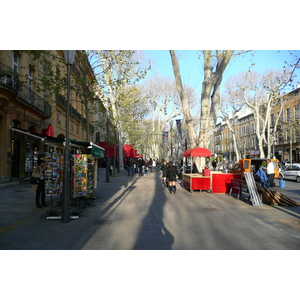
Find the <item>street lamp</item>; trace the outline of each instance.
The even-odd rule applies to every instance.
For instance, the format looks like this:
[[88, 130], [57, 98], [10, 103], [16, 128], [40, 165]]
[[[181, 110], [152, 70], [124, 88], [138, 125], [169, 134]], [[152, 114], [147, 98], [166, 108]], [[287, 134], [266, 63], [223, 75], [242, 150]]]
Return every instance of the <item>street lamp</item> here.
[[170, 123], [170, 129], [171, 127], [170, 131], [171, 145], [171, 162], [173, 158], [173, 152], [172, 137], [172, 131], [174, 120], [172, 120], [168, 123]]
[[70, 108], [70, 78], [71, 68], [73, 64], [75, 56], [75, 50], [65, 50], [64, 55], [67, 66], [67, 96], [66, 119], [66, 133], [65, 142], [64, 163], [64, 167], [63, 190], [62, 213], [62, 223], [66, 223], [70, 222], [70, 167], [69, 136], [69, 130]]

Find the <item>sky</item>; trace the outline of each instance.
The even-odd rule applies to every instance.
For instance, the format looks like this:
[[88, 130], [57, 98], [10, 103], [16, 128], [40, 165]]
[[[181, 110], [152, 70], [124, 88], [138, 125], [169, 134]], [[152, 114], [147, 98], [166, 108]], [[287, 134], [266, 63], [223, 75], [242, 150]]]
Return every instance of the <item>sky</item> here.
[[[227, 67], [223, 77], [223, 85], [230, 76], [243, 72], [247, 72], [251, 64], [255, 63], [252, 69], [259, 73], [263, 73], [269, 69], [282, 70], [285, 61], [291, 61], [292, 58], [288, 50], [255, 50], [245, 54], [243, 57], [232, 58], [228, 66]], [[201, 86], [203, 78], [203, 67], [197, 58], [197, 54], [200, 51], [188, 50], [182, 50], [180, 51], [176, 51], [178, 57], [183, 83], [190, 85], [199, 93], [201, 93]], [[148, 73], [147, 78], [156, 75], [164, 77], [169, 77], [174, 79], [174, 75], [170, 55], [168, 50], [147, 50], [145, 53], [146, 57], [153, 60], [153, 69]], [[300, 69], [295, 72], [299, 76], [294, 80], [300, 82]], [[292, 52], [300, 57], [300, 51], [298, 50]]]

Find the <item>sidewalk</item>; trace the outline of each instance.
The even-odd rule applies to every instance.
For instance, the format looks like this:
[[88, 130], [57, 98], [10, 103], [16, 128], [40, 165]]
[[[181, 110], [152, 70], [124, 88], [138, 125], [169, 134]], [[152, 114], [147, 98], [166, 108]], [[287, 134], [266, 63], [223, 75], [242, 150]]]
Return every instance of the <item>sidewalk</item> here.
[[[274, 207], [267, 205], [253, 207], [245, 202], [224, 194], [210, 194], [206, 192], [196, 192], [191, 193], [183, 188], [177, 182], [177, 194], [171, 194], [161, 185], [161, 173], [150, 173], [143, 177], [138, 176], [128, 177], [126, 172], [122, 171], [114, 177], [110, 177], [110, 182], [105, 181], [105, 169], [101, 170], [101, 176], [95, 194], [96, 198], [93, 202], [93, 206], [88, 206], [84, 211], [80, 219], [64, 223], [59, 220], [48, 220], [43, 217], [50, 207], [39, 209], [35, 207], [34, 194], [30, 192], [31, 186], [28, 182], [0, 189], [1, 196], [0, 201], [0, 249], [15, 250], [19, 249], [26, 250], [103, 250], [140, 250], [144, 249], [153, 250], [196, 250], [259, 249], [279, 250], [300, 249], [300, 207]], [[53, 198], [53, 209], [60, 210], [55, 207], [59, 198]], [[50, 198], [46, 201], [49, 205]]]

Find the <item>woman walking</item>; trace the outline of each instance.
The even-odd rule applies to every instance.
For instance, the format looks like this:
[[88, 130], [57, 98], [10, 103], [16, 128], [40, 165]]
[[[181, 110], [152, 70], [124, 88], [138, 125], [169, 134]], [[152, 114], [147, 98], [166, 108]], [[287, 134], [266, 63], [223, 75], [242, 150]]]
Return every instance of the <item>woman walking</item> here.
[[168, 161], [164, 160], [162, 165], [161, 167], [161, 171], [164, 173], [162, 174], [164, 187], [167, 187], [167, 181], [166, 183], [167, 175], [167, 171], [168, 167], [167, 162]]
[[177, 168], [174, 166], [172, 162], [169, 163], [169, 168], [167, 170], [167, 175], [169, 183], [169, 189], [170, 193], [174, 192], [175, 195], [176, 191], [176, 184], [177, 180], [178, 172]]

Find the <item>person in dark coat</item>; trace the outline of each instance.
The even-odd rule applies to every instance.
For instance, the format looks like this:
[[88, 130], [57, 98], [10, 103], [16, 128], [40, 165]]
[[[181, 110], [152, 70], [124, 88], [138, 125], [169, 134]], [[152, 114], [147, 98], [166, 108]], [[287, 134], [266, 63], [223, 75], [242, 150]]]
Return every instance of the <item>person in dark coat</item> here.
[[[45, 163], [44, 161], [39, 159], [37, 162], [37, 167], [33, 170], [32, 177], [39, 179], [39, 181], [37, 185], [36, 186], [36, 207], [38, 208], [45, 207], [49, 206], [45, 203], [45, 172], [44, 167]], [[40, 201], [41, 199], [41, 203], [40, 205]]]
[[217, 165], [216, 160], [213, 160], [212, 162], [212, 166], [215, 172]]
[[167, 187], [167, 171], [168, 167], [167, 162], [165, 159], [161, 167], [161, 171], [164, 173], [162, 174], [164, 187]]
[[174, 192], [174, 195], [176, 192], [176, 184], [177, 180], [178, 172], [177, 168], [174, 166], [172, 162], [170, 162], [167, 171], [167, 176], [169, 184], [169, 189], [170, 193]]
[[144, 169], [145, 161], [143, 159], [139, 159], [138, 163], [139, 175], [140, 176], [145, 176]]
[[134, 161], [131, 155], [127, 160], [127, 165], [128, 167], [127, 172], [128, 170], [128, 176], [131, 176], [129, 175], [133, 176], [134, 174]]

